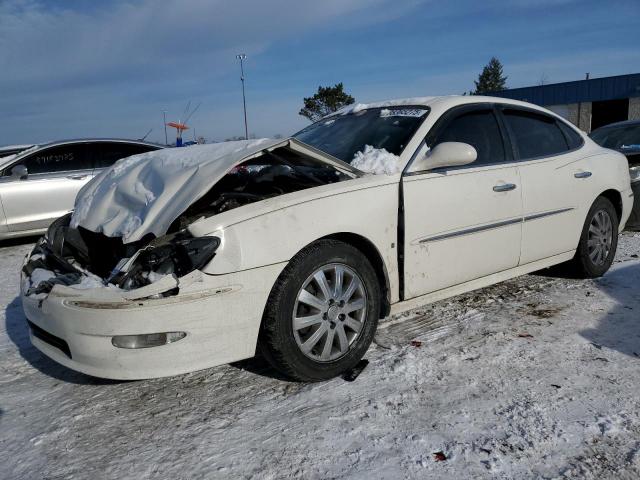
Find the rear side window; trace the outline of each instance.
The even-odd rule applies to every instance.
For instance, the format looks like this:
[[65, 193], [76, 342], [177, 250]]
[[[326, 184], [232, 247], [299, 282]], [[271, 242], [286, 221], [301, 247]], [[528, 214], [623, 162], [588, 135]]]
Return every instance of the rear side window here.
[[117, 160], [133, 155], [144, 153], [149, 151], [156, 150], [156, 148], [145, 145], [114, 142], [96, 142], [88, 145], [89, 153], [92, 158], [95, 168], [104, 168], [109, 167], [114, 164]]
[[29, 174], [53, 173], [67, 171], [91, 169], [92, 165], [85, 153], [85, 146], [82, 144], [67, 144], [45, 149], [37, 152], [27, 157], [20, 163], [26, 166]]
[[477, 158], [473, 165], [499, 163], [505, 161], [505, 152], [503, 140], [497, 120], [492, 110], [488, 109], [486, 110], [475, 110], [461, 114], [453, 119], [444, 128], [442, 132], [438, 134], [433, 146], [445, 142], [459, 142], [466, 143], [474, 147], [477, 152]]
[[580, 147], [583, 143], [583, 139], [574, 129], [570, 127], [565, 123], [561, 121], [558, 121], [558, 124], [563, 132], [568, 143], [569, 149], [573, 150]]
[[514, 137], [516, 148], [519, 154], [519, 159], [523, 160], [559, 154], [563, 153], [569, 150], [568, 144], [562, 132], [556, 122], [555, 118], [545, 115], [533, 112], [513, 109], [504, 109], [503, 112], [505, 119]]

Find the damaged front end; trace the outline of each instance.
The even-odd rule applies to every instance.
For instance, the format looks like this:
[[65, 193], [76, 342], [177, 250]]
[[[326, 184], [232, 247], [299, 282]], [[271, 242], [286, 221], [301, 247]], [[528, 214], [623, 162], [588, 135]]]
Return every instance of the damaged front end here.
[[55, 221], [38, 243], [23, 267], [23, 292], [28, 296], [46, 297], [56, 285], [76, 290], [97, 289], [126, 292], [156, 285], [164, 289], [149, 289], [156, 298], [177, 295], [180, 279], [206, 266], [214, 258], [222, 240], [212, 235], [194, 237], [188, 228], [195, 222], [224, 212], [283, 195], [350, 179], [360, 175], [349, 166], [293, 139], [281, 141], [230, 142], [187, 149], [169, 149], [131, 157], [122, 160], [88, 184], [78, 195], [74, 212]]
[[47, 233], [36, 245], [23, 267], [23, 291], [27, 296], [44, 297], [57, 285], [79, 290], [102, 288], [126, 291], [137, 289], [161, 282], [171, 288], [154, 295], [157, 298], [178, 294], [178, 279], [204, 267], [213, 258], [221, 240], [216, 236], [194, 237], [185, 230], [147, 241], [125, 244], [119, 239], [109, 238], [81, 228], [69, 227], [71, 214], [59, 219], [50, 226]]

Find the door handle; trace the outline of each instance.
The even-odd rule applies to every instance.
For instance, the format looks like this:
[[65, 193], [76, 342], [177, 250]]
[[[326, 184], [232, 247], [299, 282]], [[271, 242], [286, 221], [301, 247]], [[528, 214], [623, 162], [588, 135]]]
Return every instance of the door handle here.
[[582, 171], [574, 174], [574, 177], [577, 178], [588, 178], [592, 176], [592, 172], [588, 171]]
[[84, 180], [89, 175], [85, 174], [81, 174], [83, 175], [73, 175], [67, 176], [68, 179], [75, 180]]
[[505, 192], [510, 191], [516, 189], [516, 185], [511, 183], [505, 183], [507, 184], [502, 184], [494, 186], [493, 189], [494, 192]]

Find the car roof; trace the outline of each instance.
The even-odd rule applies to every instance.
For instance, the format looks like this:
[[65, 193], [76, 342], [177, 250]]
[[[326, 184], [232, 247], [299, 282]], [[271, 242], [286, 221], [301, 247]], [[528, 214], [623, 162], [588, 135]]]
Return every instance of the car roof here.
[[103, 142], [124, 143], [136, 145], [142, 145], [159, 149], [167, 148], [166, 146], [145, 141], [117, 138], [82, 138], [80, 139], [75, 139], [61, 140], [27, 146], [23, 149], [21, 145], [18, 150], [11, 146], [0, 147], [0, 168], [4, 168], [16, 159], [20, 159], [27, 155], [45, 148], [62, 145], [87, 143], [96, 142]]
[[354, 113], [371, 108], [397, 107], [400, 106], [421, 106], [432, 107], [436, 105], [447, 108], [459, 105], [479, 103], [497, 103], [525, 107], [543, 111], [548, 113], [549, 111], [537, 105], [525, 102], [500, 97], [496, 97], [475, 95], [448, 95], [444, 96], [411, 97], [366, 103], [355, 103], [344, 107], [335, 114], [343, 114]]
[[124, 143], [144, 145], [152, 147], [162, 148], [166, 148], [166, 146], [159, 144], [148, 142], [142, 140], [138, 140], [119, 138], [97, 138], [85, 138], [67, 139], [38, 144], [36, 146], [39, 148], [41, 148], [74, 143], [105, 142]]
[[125, 143], [143, 145], [159, 148], [166, 148], [165, 145], [158, 144], [141, 140], [136, 140], [120, 138], [86, 138], [66, 139], [41, 143], [18, 145], [14, 145], [0, 146], [0, 154], [6, 152], [22, 152], [26, 150], [34, 151], [41, 148], [67, 144], [74, 143], [105, 142]]
[[640, 120], [624, 120], [626, 121], [622, 121], [609, 124], [598, 128], [598, 129], [594, 130], [594, 132], [601, 129], [615, 128], [622, 127], [638, 125], [640, 125]]

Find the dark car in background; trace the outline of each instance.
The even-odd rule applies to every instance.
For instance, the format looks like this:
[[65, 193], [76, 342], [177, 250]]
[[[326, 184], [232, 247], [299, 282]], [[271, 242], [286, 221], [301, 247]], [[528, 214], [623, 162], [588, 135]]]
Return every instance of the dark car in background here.
[[69, 212], [73, 207], [76, 195], [83, 186], [103, 169], [109, 167], [118, 160], [133, 155], [165, 148], [156, 144], [140, 141], [120, 139], [79, 139], [59, 141], [40, 145], [27, 145], [0, 147], [0, 239], [44, 233], [52, 221]]
[[627, 230], [633, 230], [640, 231], [640, 120], [631, 120], [612, 124], [596, 129], [589, 135], [594, 141], [603, 147], [615, 150], [625, 155], [628, 159], [630, 170], [631, 184], [634, 195], [634, 203], [633, 210], [627, 224]]

